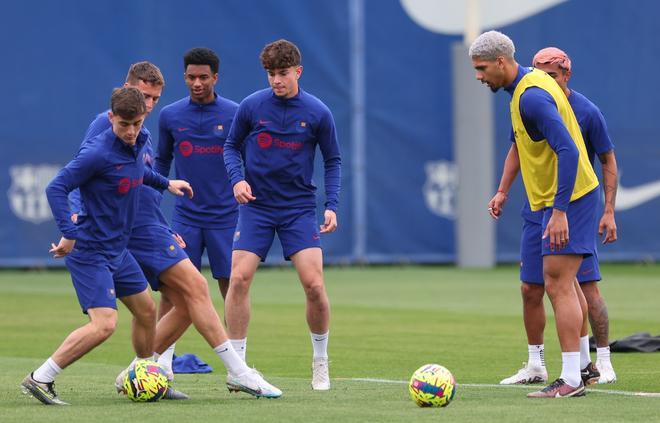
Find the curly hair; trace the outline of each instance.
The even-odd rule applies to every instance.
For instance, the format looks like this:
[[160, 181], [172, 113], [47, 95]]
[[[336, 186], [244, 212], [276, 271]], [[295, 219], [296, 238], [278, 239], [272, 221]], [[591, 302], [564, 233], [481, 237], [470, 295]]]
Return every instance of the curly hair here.
[[265, 46], [260, 54], [260, 58], [263, 68], [268, 70], [288, 68], [294, 66], [299, 66], [301, 63], [301, 55], [299, 50], [296, 45], [291, 42], [284, 39], [280, 39]]
[[210, 67], [212, 74], [217, 74], [219, 70], [220, 60], [217, 54], [212, 50], [207, 48], [201, 47], [193, 48], [186, 52], [184, 56], [184, 71], [187, 69], [188, 65], [207, 65]]

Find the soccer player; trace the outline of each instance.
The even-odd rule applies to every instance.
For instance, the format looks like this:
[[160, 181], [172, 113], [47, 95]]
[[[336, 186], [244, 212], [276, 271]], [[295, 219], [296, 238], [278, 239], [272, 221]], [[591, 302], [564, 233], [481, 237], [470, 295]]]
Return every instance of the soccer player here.
[[489, 86], [494, 93], [503, 87], [511, 96], [510, 111], [514, 137], [520, 160], [520, 167], [531, 211], [543, 210], [542, 231], [543, 279], [553, 307], [562, 354], [562, 371], [560, 377], [542, 390], [528, 394], [531, 398], [548, 398], [582, 396], [586, 391], [580, 375], [580, 333], [583, 316], [575, 281], [582, 259], [595, 254], [594, 232], [597, 225], [598, 180], [590, 164], [577, 120], [564, 93], [554, 80], [544, 72], [519, 66], [514, 57], [515, 47], [510, 38], [498, 31], [489, 31], [480, 35], [472, 44], [469, 50], [477, 80]]
[[[126, 247], [135, 217], [139, 188], [143, 183], [181, 195], [186, 191], [192, 196], [190, 185], [184, 181], [170, 181], [145, 166], [142, 155], [148, 136], [141, 128], [147, 110], [143, 94], [136, 88], [121, 88], [114, 91], [111, 98], [111, 111], [107, 114], [112, 126], [83, 145], [75, 158], [60, 171], [47, 187], [46, 194], [57, 224], [63, 235], [57, 246], [53, 243], [50, 251], [56, 258], [65, 257], [82, 310], [91, 321], [70, 334], [48, 360], [24, 379], [21, 385], [23, 389], [45, 404], [66, 405], [55, 392], [54, 379], [64, 369], [107, 339], [114, 332], [117, 321], [116, 298], [120, 296], [135, 317], [133, 341], [138, 358], [152, 357], [155, 328], [155, 305], [147, 289], [147, 282], [135, 260]], [[79, 188], [87, 210], [87, 215], [76, 224], [72, 222], [67, 197], [74, 188]]]
[[[177, 177], [185, 178], [195, 187], [196, 195], [194, 199], [177, 200], [172, 219], [172, 228], [185, 239], [185, 251], [195, 266], [201, 270], [202, 254], [207, 251], [213, 277], [217, 279], [222, 297], [226, 297], [231, 269], [231, 246], [238, 215], [238, 208], [224, 166], [223, 155], [224, 143], [238, 107], [236, 103], [218, 95], [214, 90], [218, 81], [219, 59], [215, 52], [206, 48], [194, 48], [184, 53], [184, 81], [189, 89], [190, 95], [164, 107], [159, 115], [159, 142], [155, 168], [161, 175], [168, 176], [173, 158]], [[174, 350], [174, 344], [159, 359], [159, 363], [169, 368]], [[237, 349], [244, 359], [244, 352]]]
[[[550, 46], [537, 52], [533, 59], [533, 66], [548, 73], [559, 85], [566, 95], [579, 123], [592, 167], [597, 154], [601, 162], [605, 195], [605, 208], [599, 224], [599, 234], [603, 235], [603, 244], [616, 241], [617, 237], [614, 207], [617, 185], [617, 167], [613, 144], [609, 137], [605, 121], [599, 109], [582, 94], [567, 87], [571, 74], [571, 61], [567, 54], [559, 49]], [[521, 241], [521, 289], [523, 301], [523, 316], [528, 339], [529, 360], [526, 365], [513, 376], [504, 379], [499, 383], [506, 384], [546, 382], [547, 376], [544, 361], [543, 331], [545, 326], [545, 313], [543, 303], [544, 286], [543, 282], [542, 259], [540, 255], [541, 229], [542, 216], [540, 212], [532, 212], [526, 199], [522, 211], [524, 223]], [[586, 324], [581, 333], [580, 344], [582, 376], [584, 382], [614, 383], [617, 379], [611, 362], [608, 336], [609, 322], [606, 304], [600, 293], [597, 283], [600, 279], [600, 270], [596, 254], [584, 259], [577, 276], [588, 306], [589, 318], [597, 347], [596, 367], [590, 366], [588, 334]], [[517, 151], [513, 143], [504, 166], [504, 171], [498, 191], [488, 205], [492, 216], [498, 218], [507, 199], [507, 193], [519, 170]]]
[[[277, 397], [281, 395], [281, 391], [269, 384], [254, 369], [249, 369], [233, 349], [211, 300], [206, 280], [173, 238], [174, 235], [160, 209], [161, 193], [150, 187], [142, 186], [139, 193], [137, 211], [128, 246], [152, 288], [161, 292], [163, 298], [175, 305], [162, 314], [157, 326], [153, 350], [158, 354], [162, 353], [185, 332], [191, 321], [223, 362], [231, 378], [229, 389], [233, 391], [244, 391], [257, 396]], [[147, 116], [161, 95], [164, 84], [164, 79], [158, 67], [148, 62], [140, 62], [130, 66], [126, 86], [134, 86], [151, 98], [147, 105]], [[100, 113], [88, 128], [86, 136], [93, 137], [111, 126], [106, 113]], [[147, 168], [152, 169], [154, 156], [149, 131], [142, 127], [147, 136], [144, 147], [143, 160]], [[164, 398], [180, 400], [187, 399], [187, 395], [169, 386]], [[125, 373], [121, 372], [115, 383], [117, 391], [123, 393], [123, 377]], [[168, 379], [172, 380], [171, 354], [167, 366]]]
[[[164, 84], [164, 79], [158, 67], [149, 62], [144, 61], [133, 64], [129, 69], [124, 86], [125, 87], [134, 87], [138, 89], [143, 93], [147, 110], [147, 116], [153, 109], [159, 101]], [[82, 140], [86, 140], [96, 135], [110, 127], [108, 117], [107, 110], [96, 116], [96, 118], [88, 128]], [[71, 218], [73, 222], [77, 222], [78, 216], [87, 214], [82, 203], [79, 190], [75, 189], [69, 195], [69, 200], [72, 213]]]
[[[329, 334], [330, 308], [323, 277], [323, 264], [320, 235], [335, 231], [337, 227], [337, 211], [340, 186], [341, 159], [333, 117], [326, 105], [300, 87], [298, 81], [302, 73], [301, 56], [297, 46], [286, 40], [279, 40], [265, 46], [260, 55], [261, 63], [266, 71], [270, 87], [253, 93], [241, 102], [224, 149], [224, 159], [235, 197], [240, 204], [238, 222], [234, 236], [230, 284], [226, 300], [225, 313], [230, 338], [238, 343], [246, 341], [250, 312], [249, 289], [259, 263], [265, 259], [276, 232], [281, 242], [285, 259], [292, 260], [306, 295], [306, 316], [313, 348], [312, 373], [312, 388], [316, 390], [330, 390], [327, 347]], [[324, 159], [326, 199], [323, 224], [317, 225], [315, 186], [312, 181], [314, 158], [317, 145]]]

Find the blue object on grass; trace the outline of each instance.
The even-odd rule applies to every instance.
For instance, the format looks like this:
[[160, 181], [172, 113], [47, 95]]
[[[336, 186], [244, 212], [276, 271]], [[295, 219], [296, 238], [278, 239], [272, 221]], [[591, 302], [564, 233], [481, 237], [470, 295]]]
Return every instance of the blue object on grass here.
[[172, 367], [174, 373], [210, 373], [214, 370], [210, 365], [206, 363], [194, 354], [188, 353], [179, 356], [173, 356]]

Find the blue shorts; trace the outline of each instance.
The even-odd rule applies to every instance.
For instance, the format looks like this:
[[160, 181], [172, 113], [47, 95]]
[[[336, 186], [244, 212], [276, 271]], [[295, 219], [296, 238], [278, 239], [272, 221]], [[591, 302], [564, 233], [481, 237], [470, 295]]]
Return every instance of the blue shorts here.
[[[566, 247], [559, 250], [550, 251], [550, 238], [542, 239], [542, 255], [581, 255], [585, 258], [592, 255], [596, 254], [596, 245], [595, 234], [597, 233], [598, 219], [597, 212], [598, 208], [599, 190], [595, 189], [589, 193], [578, 199], [570, 203], [566, 212], [569, 229], [569, 241]], [[542, 231], [544, 231], [553, 212], [553, 208], [549, 207], [544, 209], [542, 227]]]
[[176, 221], [172, 223], [172, 229], [182, 237], [186, 244], [185, 251], [192, 262], [198, 269], [201, 269], [202, 257], [204, 250], [206, 249], [212, 274], [215, 279], [225, 278], [229, 279], [231, 271], [232, 240], [234, 233], [234, 228], [208, 229], [192, 226]]
[[[541, 248], [542, 224], [534, 222], [524, 219], [523, 228], [521, 237], [520, 250], [521, 261], [520, 264], [520, 280], [526, 283], [544, 285], [543, 266], [543, 260]], [[582, 264], [578, 272], [577, 277], [579, 283], [597, 281], [601, 280], [599, 265], [597, 254], [583, 258]], [[594, 234], [594, 244], [596, 241], [596, 237]]]
[[321, 247], [319, 228], [315, 208], [293, 209], [266, 208], [248, 204], [239, 206], [239, 216], [233, 242], [233, 250], [245, 250], [255, 253], [264, 261], [271, 246], [276, 232], [281, 242], [284, 258], [289, 261], [292, 255], [304, 249], [317, 247]]
[[153, 290], [158, 290], [160, 283], [158, 278], [161, 273], [183, 260], [187, 258], [187, 256], [183, 249], [176, 243], [172, 231], [162, 226], [153, 225], [151, 226], [142, 226], [133, 230], [129, 241], [128, 248], [131, 253], [135, 258], [143, 272], [148, 282]]
[[147, 281], [135, 259], [128, 250], [124, 250], [117, 258], [110, 259], [98, 253], [77, 251], [75, 250], [65, 258], [65, 263], [70, 272], [79, 303], [84, 313], [91, 308], [107, 307], [117, 309], [115, 299], [140, 293], [147, 289]]

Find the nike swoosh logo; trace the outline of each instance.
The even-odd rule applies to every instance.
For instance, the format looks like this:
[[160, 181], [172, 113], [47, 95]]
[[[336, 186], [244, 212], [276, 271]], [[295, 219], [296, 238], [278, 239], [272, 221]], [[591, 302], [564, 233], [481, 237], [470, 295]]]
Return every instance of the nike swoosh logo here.
[[[450, 35], [462, 35], [468, 25], [466, 17], [467, 11], [463, 1], [400, 0], [401, 5], [412, 20], [420, 26], [432, 32]], [[480, 19], [480, 28], [500, 28], [518, 22], [564, 2], [568, 0], [538, 0], [534, 1], [522, 0], [509, 0], [505, 2], [485, 1], [478, 2], [480, 7], [478, 15]]]
[[616, 200], [616, 211], [622, 211], [634, 208], [642, 204], [652, 200], [660, 196], [660, 180], [628, 188], [619, 184]]

